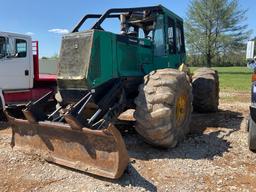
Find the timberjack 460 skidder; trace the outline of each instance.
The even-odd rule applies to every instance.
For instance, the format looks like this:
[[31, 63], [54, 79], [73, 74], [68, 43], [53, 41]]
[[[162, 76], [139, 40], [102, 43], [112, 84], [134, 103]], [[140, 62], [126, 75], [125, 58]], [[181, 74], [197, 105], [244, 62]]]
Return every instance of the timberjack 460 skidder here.
[[[194, 97], [194, 109], [201, 112], [208, 111], [216, 111], [218, 106], [218, 76], [216, 71], [206, 68], [198, 69], [190, 82], [187, 74], [182, 69], [187, 68], [181, 63], [185, 62], [185, 50], [183, 26], [183, 20], [175, 14], [162, 6], [150, 7], [111, 9], [101, 15], [94, 14], [86, 15], [75, 27], [71, 33], [63, 36], [60, 55], [59, 70], [57, 78], [58, 91], [55, 96], [56, 104], [52, 110], [45, 106], [55, 93], [49, 93], [37, 101], [29, 103], [22, 111], [25, 117], [19, 118], [5, 111], [13, 130], [12, 145], [41, 155], [48, 161], [90, 173], [110, 178], [119, 178], [127, 166], [129, 160], [126, 148], [121, 135], [114, 125], [117, 121], [118, 116], [127, 109], [135, 107], [136, 130], [148, 143], [161, 147], [174, 147], [189, 131], [189, 124], [192, 108], [192, 86]], [[104, 30], [102, 26], [105, 19], [116, 18], [120, 20], [121, 30], [120, 34], [115, 34]], [[90, 30], [79, 31], [86, 19], [98, 19]]]

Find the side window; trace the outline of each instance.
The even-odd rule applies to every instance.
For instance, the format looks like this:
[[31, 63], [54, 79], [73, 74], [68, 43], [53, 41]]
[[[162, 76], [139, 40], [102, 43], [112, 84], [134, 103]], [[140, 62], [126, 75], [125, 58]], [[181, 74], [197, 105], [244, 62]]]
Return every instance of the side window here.
[[170, 54], [174, 54], [176, 51], [175, 41], [174, 37], [175, 39], [174, 34], [174, 29], [175, 23], [173, 19], [169, 18], [168, 21], [168, 38], [169, 52]]
[[164, 31], [164, 19], [163, 15], [160, 15], [157, 19], [156, 25], [154, 33], [154, 40], [155, 50], [154, 48], [155, 52], [155, 56], [164, 56], [165, 54], [165, 48]]
[[6, 38], [1, 36], [0, 37], [0, 59], [6, 56]]
[[185, 53], [185, 49], [184, 38], [184, 34], [183, 27], [182, 23], [178, 22], [177, 21], [176, 34], [176, 44], [178, 53]]
[[26, 57], [27, 55], [27, 42], [25, 40], [21, 39], [16, 39], [16, 44], [15, 42], [16, 50], [16, 57], [21, 58]]

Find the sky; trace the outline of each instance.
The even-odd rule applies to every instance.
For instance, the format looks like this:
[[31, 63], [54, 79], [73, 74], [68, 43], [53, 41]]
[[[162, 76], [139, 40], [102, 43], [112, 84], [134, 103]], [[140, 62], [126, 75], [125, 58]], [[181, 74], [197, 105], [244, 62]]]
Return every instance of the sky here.
[[[186, 18], [186, 13], [190, 0], [128, 0], [124, 1], [112, 0], [74, 0], [70, 1], [64, 0], [45, 0], [41, 1], [31, 0], [0, 0], [1, 4], [0, 15], [0, 31], [14, 32], [18, 33], [31, 35], [33, 40], [38, 40], [40, 45], [40, 57], [44, 56], [49, 57], [59, 53], [61, 41], [61, 36], [65, 33], [69, 32], [75, 25], [85, 14], [94, 13], [104, 13], [107, 9], [114, 8], [139, 7], [142, 6], [151, 6], [161, 4], [163, 5], [183, 18]], [[248, 29], [254, 30], [253, 33], [256, 37], [256, 5], [255, 0], [239, 0], [240, 6], [244, 9], [248, 9], [247, 15], [248, 19], [247, 18]], [[107, 27], [113, 27], [108, 22]]]

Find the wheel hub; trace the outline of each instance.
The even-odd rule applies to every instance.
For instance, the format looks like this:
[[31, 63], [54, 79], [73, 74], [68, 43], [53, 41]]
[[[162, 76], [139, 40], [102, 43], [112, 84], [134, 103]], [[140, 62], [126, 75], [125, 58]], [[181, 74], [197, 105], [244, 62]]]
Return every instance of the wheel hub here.
[[187, 97], [186, 95], [182, 95], [177, 99], [176, 108], [176, 125], [177, 127], [181, 126], [184, 121], [185, 121], [187, 112]]

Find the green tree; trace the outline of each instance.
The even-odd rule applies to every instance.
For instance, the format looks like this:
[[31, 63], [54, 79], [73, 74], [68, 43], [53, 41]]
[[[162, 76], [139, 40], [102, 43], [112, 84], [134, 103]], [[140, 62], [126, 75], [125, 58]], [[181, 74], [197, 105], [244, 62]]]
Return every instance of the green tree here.
[[206, 66], [211, 67], [214, 60], [218, 60], [217, 57], [220, 58], [225, 56], [225, 54], [232, 52], [237, 52], [244, 48], [244, 41], [249, 38], [250, 33], [247, 29], [247, 25], [245, 24], [246, 18], [246, 14], [247, 10], [243, 10], [239, 8], [238, 0], [192, 0], [189, 6], [185, 23], [185, 27], [186, 39], [188, 46], [188, 50], [191, 55], [195, 55], [203, 57], [203, 61]]

